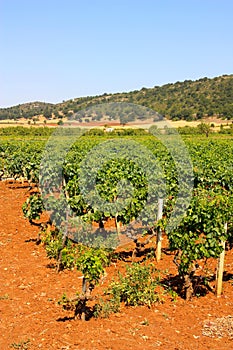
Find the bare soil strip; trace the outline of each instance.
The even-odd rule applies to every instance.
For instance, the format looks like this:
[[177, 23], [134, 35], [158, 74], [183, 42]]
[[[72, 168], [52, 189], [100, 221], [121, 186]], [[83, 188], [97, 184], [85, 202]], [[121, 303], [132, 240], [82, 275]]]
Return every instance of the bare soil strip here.
[[[211, 337], [206, 335], [202, 327], [214, 324], [215, 320], [233, 314], [233, 281], [228, 278], [224, 283], [224, 292], [222, 298], [217, 298], [211, 292], [204, 297], [195, 298], [189, 303], [179, 297], [175, 303], [167, 298], [165, 302], [150, 309], [145, 307], [129, 308], [122, 307], [121, 312], [113, 315], [108, 319], [92, 319], [86, 322], [72, 319], [72, 313], [65, 312], [57, 305], [57, 301], [65, 291], [70, 296], [81, 288], [80, 274], [75, 271], [64, 271], [58, 274], [52, 267], [52, 263], [46, 256], [44, 248], [33, 241], [37, 236], [38, 227], [31, 226], [23, 217], [21, 208], [23, 203], [28, 195], [27, 189], [21, 185], [4, 182], [0, 182], [0, 350], [10, 349], [75, 350], [132, 350], [156, 349], [177, 350], [220, 350], [233, 348], [232, 338], [226, 331], [211, 333]], [[167, 267], [170, 273], [175, 274], [176, 270], [170, 256], [163, 255], [158, 267], [164, 271]], [[227, 252], [225, 269], [228, 276], [233, 273], [233, 253]], [[107, 283], [112, 277], [116, 271], [117, 267], [113, 265], [107, 268]]]

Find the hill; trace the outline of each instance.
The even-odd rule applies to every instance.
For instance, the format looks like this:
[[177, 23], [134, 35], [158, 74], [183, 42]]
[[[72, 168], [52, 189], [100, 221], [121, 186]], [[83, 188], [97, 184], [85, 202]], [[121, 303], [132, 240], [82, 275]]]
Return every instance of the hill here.
[[116, 108], [117, 104], [111, 106], [111, 117], [107, 116], [106, 110], [99, 108], [95, 111], [91, 110], [84, 114], [79, 111], [104, 103], [113, 103], [120, 102], [131, 103], [147, 107], [157, 112], [168, 119], [175, 120], [188, 120], [186, 121], [198, 120], [208, 116], [215, 116], [229, 120], [233, 118], [233, 74], [231, 75], [224, 75], [210, 79], [206, 77], [195, 81], [189, 80], [148, 88], [143, 87], [141, 90], [111, 94], [105, 94], [98, 96], [91, 96], [72, 99], [61, 103], [55, 104], [39, 102], [28, 103], [7, 108], [0, 108], [0, 120], [11, 119], [17, 120], [22, 117], [30, 120], [39, 116], [43, 115], [46, 119], [67, 117], [76, 119], [82, 122], [109, 120], [120, 120], [123, 124], [140, 118], [140, 113], [134, 115], [132, 112], [123, 111]]

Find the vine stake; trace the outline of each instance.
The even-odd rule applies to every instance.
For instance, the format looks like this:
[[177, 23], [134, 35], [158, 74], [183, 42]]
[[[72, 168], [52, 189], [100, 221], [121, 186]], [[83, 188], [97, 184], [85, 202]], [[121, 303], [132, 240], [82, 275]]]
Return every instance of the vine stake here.
[[[157, 261], [159, 261], [161, 260], [161, 256], [162, 240], [162, 231], [160, 227], [158, 228], [157, 239], [157, 246], [156, 257]], [[163, 199], [158, 199], [158, 209], [157, 220], [158, 220], [162, 219], [163, 207]]]
[[[217, 286], [216, 291], [217, 297], [220, 297], [222, 293], [222, 285], [223, 277], [224, 267], [225, 249], [225, 241], [221, 241], [221, 244], [223, 248], [223, 250], [220, 255], [218, 260], [217, 273], [216, 275], [217, 279]], [[226, 234], [227, 232], [227, 223], [225, 223], [224, 227], [225, 229]]]

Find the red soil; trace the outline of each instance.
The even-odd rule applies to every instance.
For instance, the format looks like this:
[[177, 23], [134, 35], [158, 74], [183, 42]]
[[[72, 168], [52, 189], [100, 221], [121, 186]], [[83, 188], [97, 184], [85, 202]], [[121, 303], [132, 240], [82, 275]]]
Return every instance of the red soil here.
[[[73, 314], [63, 310], [57, 304], [58, 300], [65, 291], [70, 296], [80, 289], [81, 285], [80, 273], [73, 271], [65, 271], [58, 273], [53, 269], [42, 245], [36, 245], [34, 241], [29, 240], [37, 237], [38, 227], [32, 226], [23, 218], [21, 207], [28, 194], [27, 188], [3, 182], [0, 185], [0, 328], [0, 349], [5, 350], [14, 348], [21, 349], [92, 350], [142, 350], [146, 349], [181, 350], [216, 350], [232, 348], [232, 340], [228, 337], [208, 337], [201, 334], [205, 320], [213, 321], [217, 318], [233, 314], [233, 291], [232, 280], [225, 281], [223, 285], [223, 295], [219, 299], [211, 292], [203, 297], [196, 297], [189, 303], [178, 297], [176, 302], [172, 302], [168, 296], [163, 304], [159, 304], [150, 309], [145, 307], [127, 308], [123, 306], [120, 313], [111, 315], [109, 319], [91, 319], [85, 322], [78, 320], [69, 319]], [[172, 261], [172, 256], [163, 254], [162, 259], [158, 265], [159, 269], [164, 270], [168, 268], [170, 274], [176, 275], [176, 268]], [[118, 269], [126, 263], [120, 262], [107, 268], [106, 284]], [[233, 273], [233, 257], [231, 252], [227, 252], [226, 258], [225, 269], [228, 274]], [[215, 269], [213, 264], [210, 268]]]

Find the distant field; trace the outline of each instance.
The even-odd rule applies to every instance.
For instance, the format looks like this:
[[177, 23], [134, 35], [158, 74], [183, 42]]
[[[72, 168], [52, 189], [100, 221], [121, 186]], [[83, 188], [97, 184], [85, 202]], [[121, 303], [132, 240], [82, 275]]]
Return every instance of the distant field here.
[[[50, 127], [55, 127], [58, 125], [59, 119], [47, 120], [44, 122], [45, 118], [40, 118], [40, 120], [35, 122], [35, 124], [32, 120], [29, 124], [27, 119], [22, 119], [16, 122], [11, 120], [4, 120], [0, 121], [0, 128], [12, 126], [37, 127], [45, 126]], [[231, 123], [232, 122], [228, 120], [224, 120], [211, 117], [213, 118], [206, 118], [201, 120], [195, 121], [188, 121], [182, 120], [176, 121], [166, 120], [171, 126], [176, 128], [180, 127], [189, 126], [195, 127], [202, 122], [209, 123], [213, 123], [218, 130], [221, 124], [224, 125]], [[72, 126], [76, 126], [89, 128], [98, 127], [102, 128], [107, 126], [111, 127], [115, 127], [115, 128], [123, 126], [119, 120], [111, 121], [95, 121], [87, 123], [81, 123], [77, 121], [72, 121], [68, 122], [66, 117], [62, 121], [69, 124]], [[140, 121], [130, 122], [124, 125], [124, 128], [142, 128], [147, 129], [154, 124], [153, 120], [149, 119], [145, 121]]]

